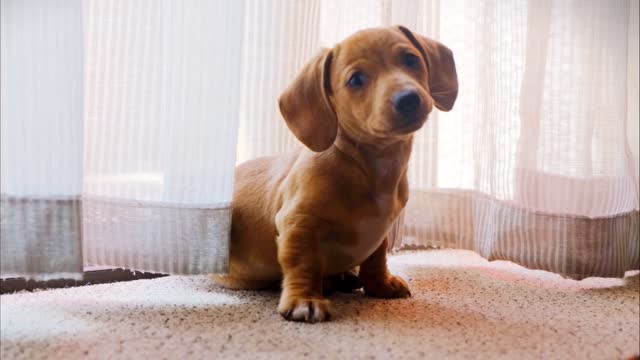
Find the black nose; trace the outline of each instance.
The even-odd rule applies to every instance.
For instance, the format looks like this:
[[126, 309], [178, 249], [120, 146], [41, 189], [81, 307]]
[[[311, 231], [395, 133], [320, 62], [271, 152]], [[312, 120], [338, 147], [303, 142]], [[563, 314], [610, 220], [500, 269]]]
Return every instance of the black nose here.
[[413, 117], [420, 108], [421, 100], [419, 96], [415, 90], [402, 90], [393, 97], [392, 101], [394, 108], [403, 118], [410, 119]]

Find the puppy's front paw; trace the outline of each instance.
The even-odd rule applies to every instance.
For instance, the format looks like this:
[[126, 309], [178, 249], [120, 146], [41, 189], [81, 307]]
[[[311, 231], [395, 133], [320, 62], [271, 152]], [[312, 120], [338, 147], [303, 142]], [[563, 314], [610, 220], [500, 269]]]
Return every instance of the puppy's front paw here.
[[386, 277], [365, 283], [364, 290], [367, 295], [380, 298], [403, 298], [410, 297], [411, 295], [408, 285], [402, 278], [394, 275], [389, 275]]
[[277, 311], [287, 320], [292, 321], [299, 321], [312, 323], [326, 321], [330, 319], [330, 304], [329, 300], [320, 298], [286, 298], [282, 297]]

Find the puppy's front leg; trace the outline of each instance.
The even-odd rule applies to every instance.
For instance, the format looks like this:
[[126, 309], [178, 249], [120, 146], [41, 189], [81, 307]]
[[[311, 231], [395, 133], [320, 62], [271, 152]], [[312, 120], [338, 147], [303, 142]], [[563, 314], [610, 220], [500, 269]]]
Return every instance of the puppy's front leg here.
[[388, 244], [388, 239], [386, 236], [381, 245], [361, 265], [359, 276], [364, 288], [365, 293], [370, 296], [382, 298], [402, 298], [411, 296], [408, 286], [403, 279], [390, 273], [387, 267], [386, 255]]
[[317, 243], [313, 234], [308, 230], [293, 227], [281, 234], [278, 239], [278, 258], [283, 274], [282, 292], [277, 310], [285, 319], [294, 321], [317, 322], [328, 320], [330, 316], [329, 308], [331, 303], [322, 297], [322, 266], [317, 249]]

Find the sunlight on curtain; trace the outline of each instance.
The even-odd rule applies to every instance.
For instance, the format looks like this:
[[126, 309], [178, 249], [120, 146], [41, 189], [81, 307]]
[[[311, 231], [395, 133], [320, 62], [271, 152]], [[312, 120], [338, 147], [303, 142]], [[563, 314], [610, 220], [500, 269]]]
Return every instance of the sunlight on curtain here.
[[248, 0], [245, 13], [242, 65], [241, 94], [238, 136], [237, 163], [260, 156], [272, 155], [284, 153], [297, 145], [297, 140], [288, 130], [280, 115], [277, 99], [279, 94], [307, 60], [320, 50], [318, 41], [320, 1], [272, 1]]
[[[617, 276], [639, 265], [637, 170], [634, 174], [629, 149], [638, 147], [637, 140], [629, 142], [625, 133], [627, 118], [626, 84], [630, 78], [627, 69], [628, 39], [638, 39], [637, 31], [628, 31], [628, 21], [630, 8], [630, 2], [480, 1], [448, 1], [440, 3], [439, 39], [454, 51], [460, 82], [459, 98], [452, 113], [439, 113], [435, 121], [437, 148], [432, 161], [424, 161], [432, 150], [414, 153], [410, 175], [413, 192], [405, 217], [405, 244], [470, 248], [490, 259], [509, 259], [529, 267], [555, 271], [578, 278], [592, 275]], [[638, 123], [638, 115], [629, 120]]]
[[78, 278], [82, 270], [81, 245], [80, 197], [82, 189], [82, 160], [83, 138], [82, 128], [83, 58], [81, 2], [62, 0], [1, 0], [0, 63], [0, 130], [1, 227], [0, 240], [1, 244], [0, 277], [35, 276], [40, 278], [57, 277]]
[[86, 57], [85, 66], [85, 109], [84, 256], [87, 263], [184, 274], [221, 271], [226, 269], [228, 258], [228, 242], [240, 92], [240, 62], [244, 9], [243, 2], [193, 0], [189, 1], [155, 0], [123, 1], [86, 0], [84, 4]]
[[245, 9], [243, 1], [111, 0], [2, 0], [1, 74], [2, 128], [2, 265], [0, 277], [20, 276], [42, 278], [79, 277], [85, 264], [124, 267], [132, 269], [181, 274], [224, 272], [228, 266], [230, 221], [240, 96], [242, 45]]
[[282, 154], [300, 145], [283, 122], [276, 99], [311, 56], [362, 28], [403, 24], [418, 33], [440, 40], [454, 52], [460, 86], [458, 99], [451, 113], [434, 112], [416, 136], [409, 171], [411, 194], [408, 206], [391, 232], [395, 245], [439, 246], [471, 249], [490, 259], [508, 259], [531, 268], [554, 271], [577, 278], [589, 276], [621, 276], [625, 270], [640, 268], [638, 144], [638, 1], [468, 0], [309, 0], [247, 1], [165, 0], [2, 0], [1, 52], [2, 274], [78, 276], [83, 258], [86, 263], [183, 274], [219, 271], [227, 267], [234, 164], [260, 156]]
[[[279, 154], [299, 145], [289, 133], [276, 108], [280, 91], [319, 47], [329, 47], [362, 28], [403, 24], [420, 33], [437, 39], [454, 51], [460, 85], [459, 96], [451, 113], [433, 112], [424, 128], [417, 133], [409, 171], [411, 198], [401, 222], [405, 225], [393, 233], [397, 244], [469, 248], [490, 259], [509, 259], [529, 267], [554, 271], [578, 278], [592, 275], [617, 276], [639, 266], [637, 142], [637, 127], [637, 98], [630, 97], [637, 85], [637, 66], [631, 66], [633, 48], [638, 41], [636, 1], [455, 1], [382, 0], [349, 1], [327, 0], [319, 2], [274, 2], [285, 10], [295, 3], [296, 15], [285, 33], [266, 19], [254, 18], [245, 27], [265, 38], [277, 33], [279, 56], [296, 62], [245, 62], [242, 72], [259, 81], [260, 95], [243, 106], [242, 128], [239, 138], [238, 163], [256, 156]], [[271, 73], [280, 74], [274, 86], [269, 86], [266, 76]], [[282, 9], [278, 14], [288, 17], [293, 15]]]

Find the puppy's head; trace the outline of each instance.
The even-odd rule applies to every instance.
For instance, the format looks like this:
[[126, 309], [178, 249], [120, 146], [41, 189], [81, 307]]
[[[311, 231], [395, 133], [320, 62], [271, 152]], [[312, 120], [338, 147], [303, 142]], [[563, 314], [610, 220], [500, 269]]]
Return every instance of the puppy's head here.
[[372, 144], [384, 143], [408, 136], [423, 125], [434, 105], [441, 110], [447, 111], [452, 108], [457, 96], [458, 85], [454, 59], [451, 51], [440, 43], [413, 33], [404, 27], [362, 30], [330, 49], [325, 49], [307, 65], [279, 99], [280, 110], [289, 128], [297, 138], [313, 151], [323, 151], [332, 145], [339, 129], [357, 141]]

